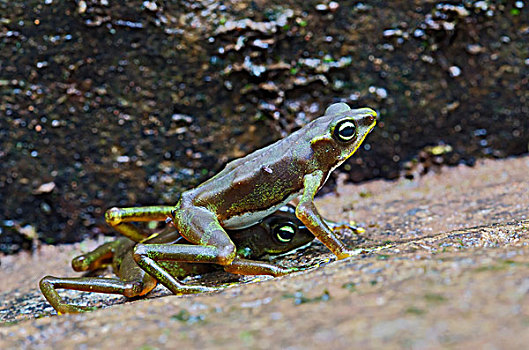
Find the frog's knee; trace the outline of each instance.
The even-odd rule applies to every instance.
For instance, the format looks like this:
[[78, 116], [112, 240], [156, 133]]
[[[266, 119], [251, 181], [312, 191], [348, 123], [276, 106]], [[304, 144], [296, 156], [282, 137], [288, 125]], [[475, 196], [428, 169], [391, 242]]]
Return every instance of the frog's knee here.
[[55, 281], [57, 280], [55, 277], [47, 275], [39, 281], [39, 287], [42, 293], [46, 296], [51, 294], [55, 291], [54, 289]]
[[89, 262], [86, 256], [87, 255], [81, 255], [74, 258], [71, 263], [73, 270], [78, 272], [85, 271], [89, 269]]
[[53, 278], [54, 277], [48, 275], [44, 277], [39, 281], [39, 284], [41, 290], [48, 288], [52, 283], [51, 282], [51, 281]]
[[132, 282], [130, 282], [126, 284], [124, 290], [123, 295], [128, 298], [131, 298], [139, 296], [143, 294], [144, 287], [142, 282], [136, 281]]
[[232, 245], [227, 245], [219, 248], [218, 253], [217, 259], [217, 263], [224, 266], [229, 265], [232, 263], [236, 256], [236, 248], [234, 244], [230, 244]]
[[147, 248], [142, 244], [137, 244], [133, 249], [133, 258], [136, 263], [140, 263], [140, 261], [146, 257], [147, 257], [148, 253]]

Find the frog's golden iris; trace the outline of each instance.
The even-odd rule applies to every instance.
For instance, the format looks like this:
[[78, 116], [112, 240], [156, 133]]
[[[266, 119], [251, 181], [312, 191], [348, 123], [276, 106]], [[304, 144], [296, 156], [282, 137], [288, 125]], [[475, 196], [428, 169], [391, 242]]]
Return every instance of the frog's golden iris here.
[[356, 126], [353, 120], [346, 119], [339, 122], [338, 123], [334, 129], [334, 133], [333, 134], [335, 138], [339, 141], [346, 142], [350, 141], [354, 138], [356, 130]]

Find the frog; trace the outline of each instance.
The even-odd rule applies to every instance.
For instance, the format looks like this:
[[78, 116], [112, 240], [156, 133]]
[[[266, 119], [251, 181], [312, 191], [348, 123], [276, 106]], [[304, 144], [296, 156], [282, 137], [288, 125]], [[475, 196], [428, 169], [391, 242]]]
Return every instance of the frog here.
[[[133, 259], [141, 268], [175, 294], [197, 293], [210, 291], [209, 286], [187, 285], [161, 267], [161, 261], [221, 264], [226, 271], [238, 274], [262, 274], [269, 269], [264, 269], [260, 263], [237, 255], [237, 247], [228, 231], [250, 227], [291, 201], [297, 199], [295, 215], [319, 241], [323, 243], [338, 259], [345, 259], [354, 254], [339, 238], [320, 215], [314, 203], [315, 196], [325, 183], [332, 172], [353, 154], [376, 125], [377, 113], [371, 108], [351, 109], [345, 102], [329, 105], [324, 114], [282, 139], [228, 163], [221, 171], [196, 187], [182, 192], [175, 205], [122, 208], [112, 208], [106, 211], [105, 216], [107, 223], [123, 235], [134, 240], [142, 236], [141, 230], [133, 223], [141, 221], [169, 221], [190, 244], [140, 242], [133, 247]], [[272, 275], [279, 276], [290, 272], [279, 268]]]
[[[113, 241], [105, 243], [94, 250], [76, 257], [72, 261], [72, 268], [79, 272], [92, 272], [110, 265], [118, 278], [88, 277], [60, 278], [49, 276], [42, 278], [39, 284], [42, 293], [58, 314], [78, 313], [95, 310], [95, 307], [76, 305], [65, 302], [58, 293], [57, 289], [67, 289], [94, 292], [119, 294], [129, 298], [143, 297], [155, 288], [157, 280], [145, 272], [135, 263], [132, 253], [137, 242], [125, 237], [120, 237]], [[267, 217], [258, 223], [244, 229], [229, 231], [229, 235], [238, 248], [237, 256], [249, 259], [258, 259], [266, 255], [272, 255], [282, 254], [307, 245], [315, 238], [312, 234], [296, 217], [294, 206], [286, 205], [273, 214]], [[162, 267], [175, 278], [182, 278], [206, 273], [219, 269], [219, 265], [182, 262], [161, 262]], [[163, 230], [144, 239], [145, 244], [190, 244], [171, 225]], [[259, 264], [261, 272], [274, 275], [279, 272], [277, 266], [260, 260]], [[339, 223], [329, 222], [331, 226]]]

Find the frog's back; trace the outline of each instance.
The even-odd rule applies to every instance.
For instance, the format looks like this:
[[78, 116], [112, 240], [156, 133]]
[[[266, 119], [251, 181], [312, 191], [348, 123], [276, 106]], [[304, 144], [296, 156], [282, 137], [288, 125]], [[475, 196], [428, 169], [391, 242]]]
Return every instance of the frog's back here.
[[[183, 201], [191, 201], [192, 205], [208, 207], [216, 212], [219, 219], [222, 223], [228, 222], [227, 228], [240, 228], [252, 224], [268, 215], [297, 195], [303, 187], [303, 177], [312, 165], [312, 151], [310, 147], [310, 136], [305, 132], [298, 131], [279, 141], [227, 164], [223, 170], [213, 177], [196, 188], [183, 193]], [[247, 213], [246, 218], [234, 219]]]
[[305, 175], [321, 168], [314, 155], [311, 145], [311, 140], [327, 131], [330, 120], [329, 116], [323, 116], [309, 123], [305, 127], [270, 145], [229, 163], [222, 171], [199, 186], [182, 194], [181, 206], [201, 206], [215, 212], [219, 220], [225, 228], [244, 228], [271, 214], [280, 207], [298, 195], [303, 188], [303, 179]]
[[[303, 168], [308, 165], [298, 157], [292, 157], [292, 154], [284, 153], [279, 158], [261, 151], [258, 156], [247, 159], [242, 159], [238, 166], [225, 169], [211, 179], [200, 186], [188, 192], [183, 196], [191, 196], [193, 205], [208, 207], [216, 212], [219, 220], [224, 221], [244, 213], [253, 213], [257, 215], [243, 225], [251, 224], [268, 215], [286, 202], [303, 188]], [[240, 228], [241, 226], [236, 225], [232, 228]], [[256, 213], [263, 211], [260, 215]]]

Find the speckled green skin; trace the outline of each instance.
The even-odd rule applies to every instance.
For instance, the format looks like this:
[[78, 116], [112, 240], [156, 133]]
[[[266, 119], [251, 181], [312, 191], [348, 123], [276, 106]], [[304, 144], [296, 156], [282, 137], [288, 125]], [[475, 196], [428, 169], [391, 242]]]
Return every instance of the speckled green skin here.
[[[122, 294], [127, 297], [135, 297], [144, 295], [151, 291], [157, 284], [156, 279], [146, 273], [134, 262], [132, 252], [136, 243], [128, 238], [122, 237], [101, 246], [91, 252], [77, 257], [72, 260], [72, 267], [77, 271], [92, 271], [111, 264], [118, 278], [99, 278], [91, 277], [69, 278], [44, 277], [40, 282], [41, 291], [58, 313], [73, 313], [91, 310], [92, 308], [65, 303], [57, 293], [57, 289], [70, 289], [106, 293]], [[302, 246], [312, 241], [314, 237], [307, 229], [295, 216], [295, 209], [290, 206], [284, 206], [281, 210], [266, 218], [258, 224], [245, 229], [230, 231], [230, 235], [239, 249], [237, 255], [242, 258], [255, 259], [267, 254], [280, 254]], [[192, 275], [200, 274], [217, 269], [219, 265], [161, 261], [160, 265], [170, 274], [176, 278], [182, 278]], [[144, 243], [157, 244], [189, 244], [175, 229], [170, 227], [151, 238], [147, 239]], [[288, 241], [280, 241], [277, 236], [277, 231], [287, 226], [294, 236]], [[262, 262], [258, 262], [262, 270], [276, 272], [276, 266]]]
[[[325, 114], [282, 140], [229, 163], [222, 171], [199, 186], [183, 193], [175, 207], [113, 208], [106, 213], [107, 222], [129, 238], [139, 241], [142, 235], [129, 221], [162, 220], [168, 216], [182, 236], [192, 244], [137, 244], [133, 256], [138, 265], [175, 293], [191, 293], [204, 291], [204, 288], [184, 285], [164, 270], [157, 261], [167, 261], [214, 263], [222, 265], [226, 271], [244, 274], [262, 274], [258, 264], [250, 260], [236, 257], [237, 248], [226, 230], [245, 228], [258, 222], [297, 196], [302, 195], [296, 209], [296, 215], [306, 227], [340, 259], [348, 257], [350, 253], [321, 217], [313, 203], [314, 196], [323, 185], [331, 172], [355, 152], [376, 123], [376, 113], [368, 108], [352, 110], [344, 102], [329, 106]], [[335, 128], [344, 122], [354, 124], [355, 132], [347, 142], [336, 137]], [[278, 270], [277, 275], [287, 272]]]

